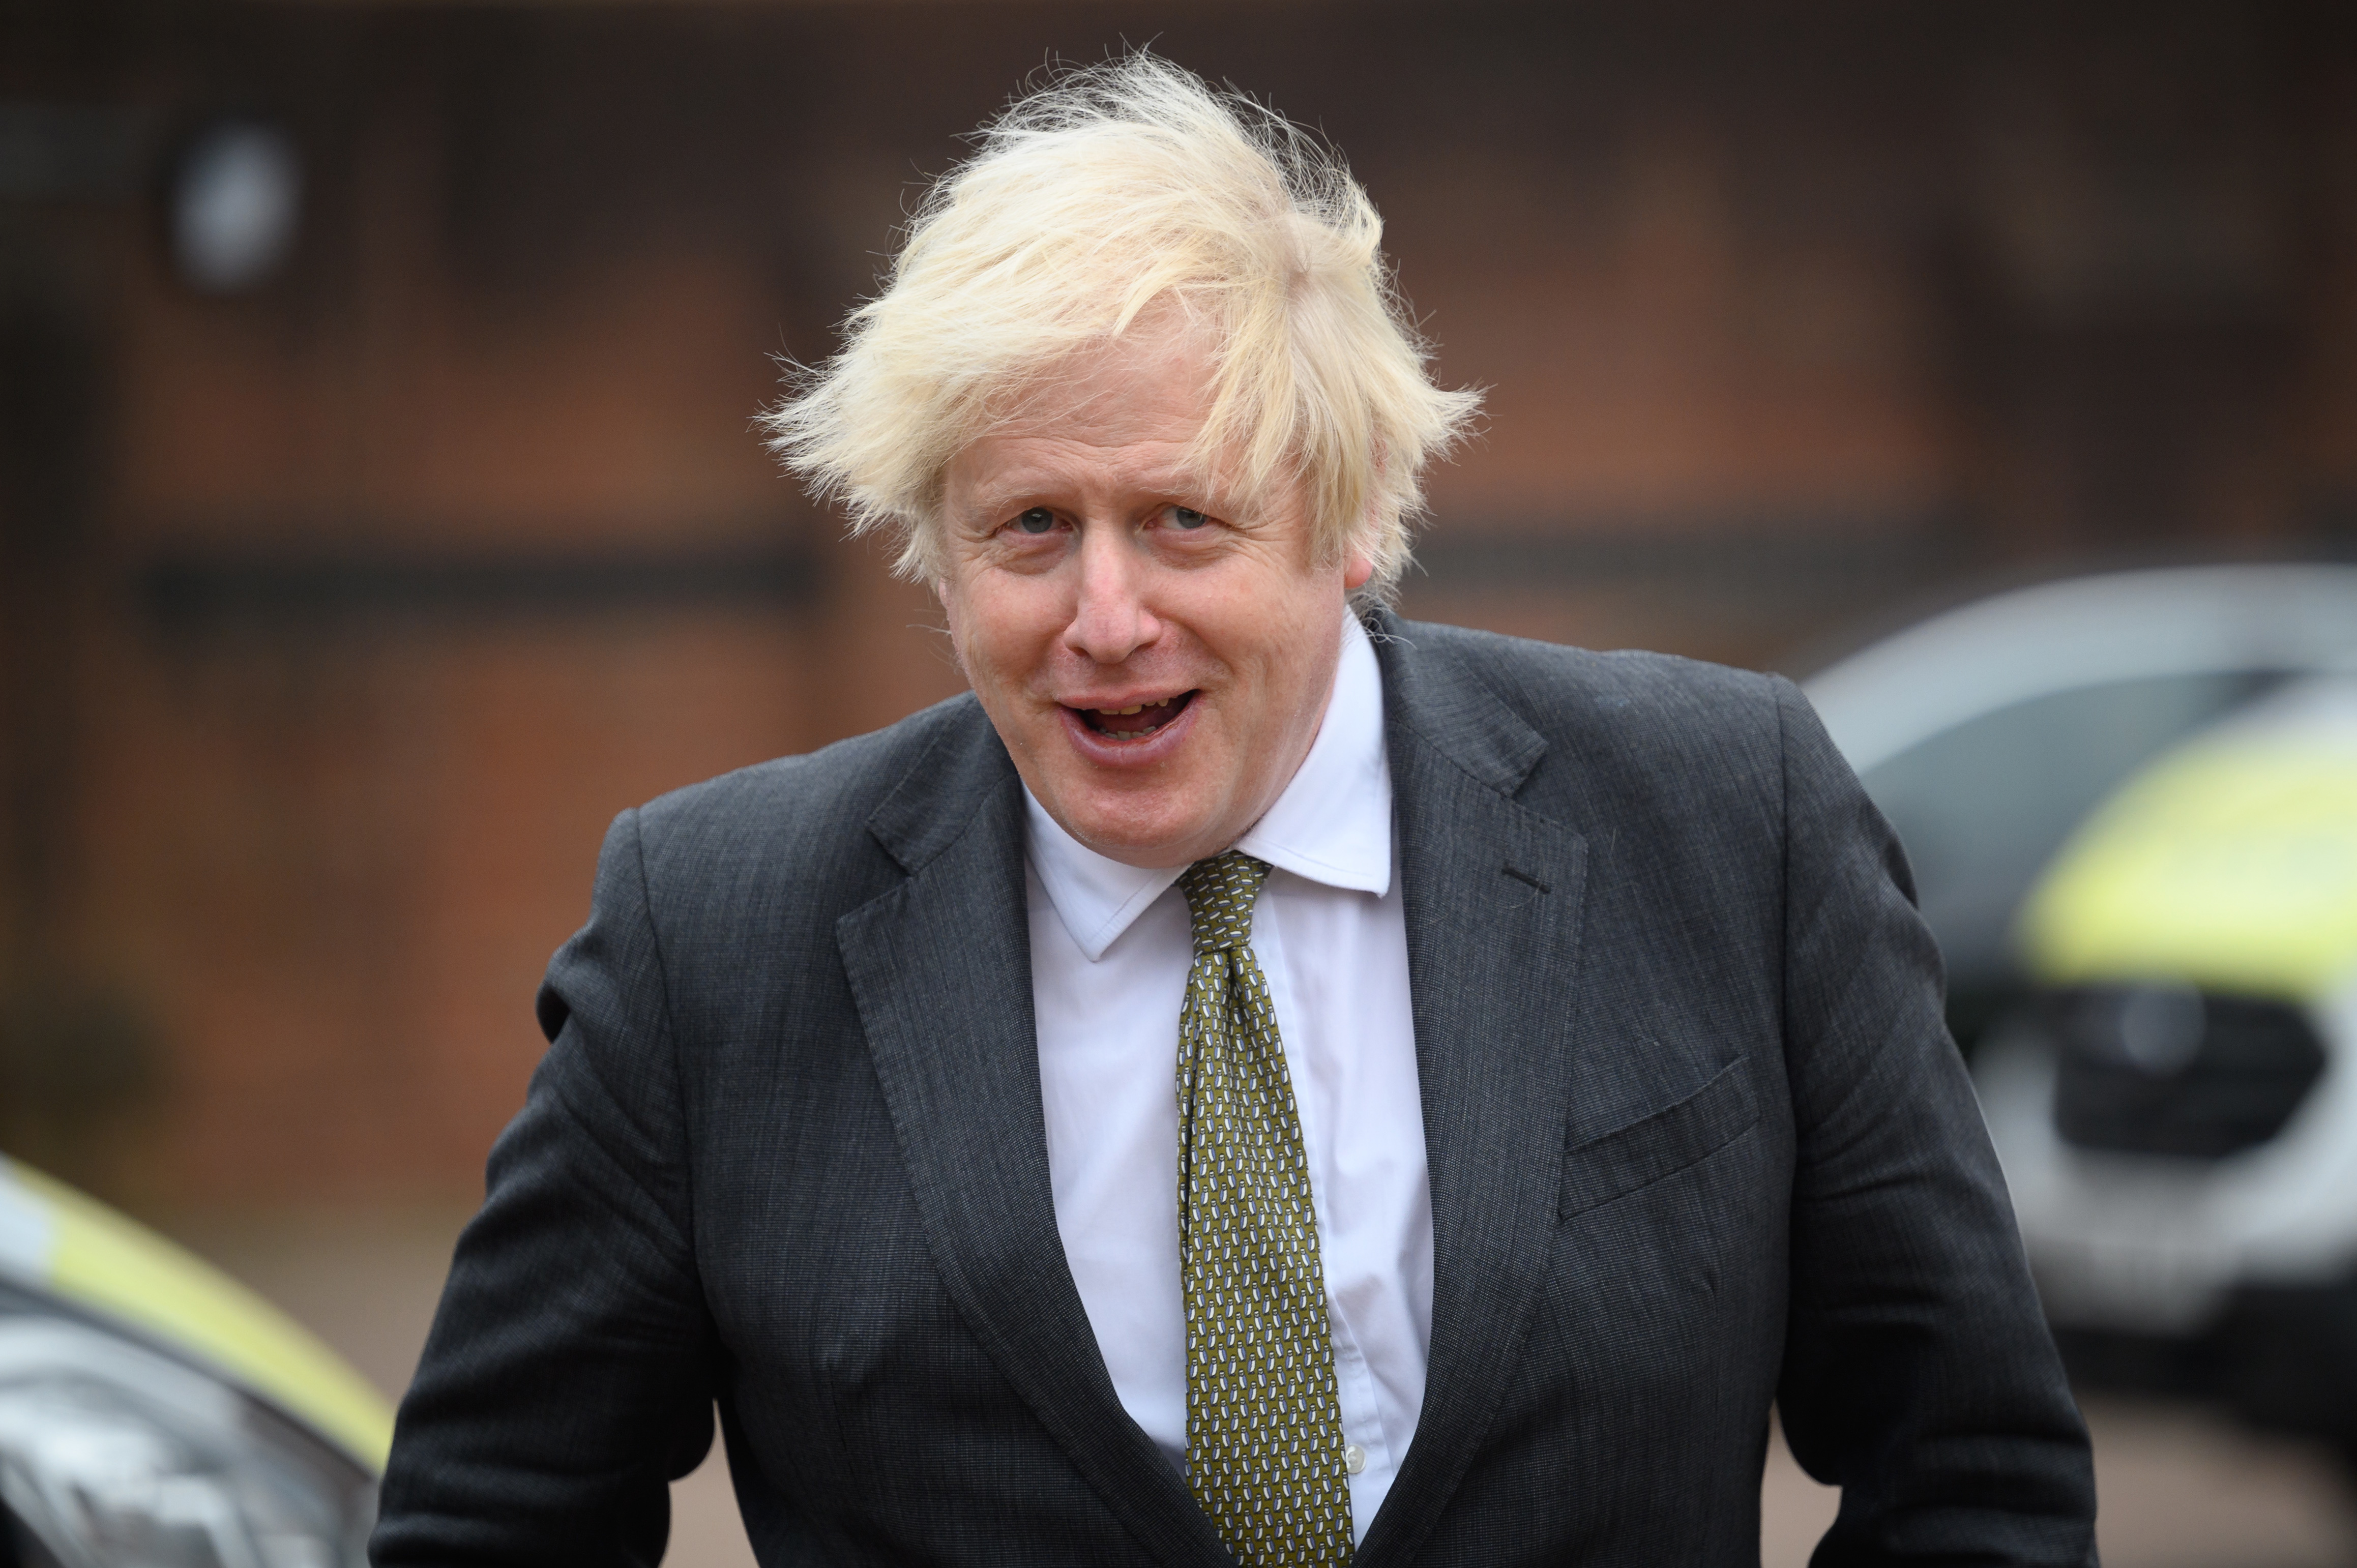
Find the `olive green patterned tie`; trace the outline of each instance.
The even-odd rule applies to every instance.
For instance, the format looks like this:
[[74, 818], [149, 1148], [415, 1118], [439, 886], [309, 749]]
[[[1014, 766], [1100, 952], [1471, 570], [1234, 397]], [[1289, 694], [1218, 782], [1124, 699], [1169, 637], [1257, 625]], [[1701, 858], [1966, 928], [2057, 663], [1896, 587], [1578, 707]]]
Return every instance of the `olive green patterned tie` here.
[[1254, 900], [1270, 866], [1237, 851], [1193, 865], [1178, 878], [1192, 917], [1194, 955], [1181, 1014], [1177, 1067], [1180, 1255], [1187, 1331], [1189, 1485], [1239, 1563], [1257, 1568], [1348, 1564], [1352, 1554], [1351, 1519], [1340, 1412], [1310, 1183], [1299, 1122], [1266, 983], [1248, 944]]

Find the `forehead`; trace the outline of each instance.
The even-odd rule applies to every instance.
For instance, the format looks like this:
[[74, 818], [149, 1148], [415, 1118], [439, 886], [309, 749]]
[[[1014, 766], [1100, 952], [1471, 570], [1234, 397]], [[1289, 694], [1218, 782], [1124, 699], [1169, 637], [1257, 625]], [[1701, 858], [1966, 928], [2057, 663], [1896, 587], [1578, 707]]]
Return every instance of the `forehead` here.
[[1127, 338], [1070, 357], [1028, 381], [1006, 413], [953, 458], [943, 478], [953, 504], [985, 504], [1045, 485], [1112, 482], [1200, 490], [1208, 480], [1195, 446], [1208, 412], [1210, 358], [1189, 336], [1162, 332], [1134, 340]]
[[1171, 323], [1136, 328], [1118, 339], [1069, 354], [1026, 378], [995, 430], [1015, 429], [1030, 435], [1069, 433], [1076, 436], [1180, 434], [1191, 439], [1208, 413], [1212, 373], [1211, 356], [1195, 334]]

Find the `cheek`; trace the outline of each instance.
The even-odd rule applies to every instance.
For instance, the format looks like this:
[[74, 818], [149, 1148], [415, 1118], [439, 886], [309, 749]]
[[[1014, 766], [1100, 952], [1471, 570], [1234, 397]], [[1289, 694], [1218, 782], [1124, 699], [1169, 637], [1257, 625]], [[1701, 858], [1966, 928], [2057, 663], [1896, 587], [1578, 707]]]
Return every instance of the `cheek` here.
[[1052, 618], [1041, 615], [1040, 596], [995, 588], [977, 590], [970, 586], [944, 586], [940, 592], [954, 652], [968, 679], [979, 691], [991, 692], [1020, 686], [1042, 661], [1045, 647], [1055, 632]]
[[1277, 703], [1281, 720], [1289, 726], [1315, 725], [1323, 711], [1339, 650], [1346, 593], [1338, 573], [1310, 583], [1296, 583], [1294, 595], [1270, 637], [1274, 653], [1285, 672]]
[[1339, 585], [1289, 585], [1284, 592], [1237, 598], [1222, 607], [1218, 623], [1212, 651], [1232, 669], [1253, 671], [1250, 678], [1265, 695], [1264, 719], [1269, 724], [1288, 726], [1299, 721], [1303, 712], [1318, 705], [1325, 672], [1331, 668], [1342, 610]]
[[961, 669], [970, 668], [972, 661], [969, 647], [969, 618], [963, 597], [944, 580], [936, 580], [932, 586], [935, 596], [942, 606], [954, 656]]

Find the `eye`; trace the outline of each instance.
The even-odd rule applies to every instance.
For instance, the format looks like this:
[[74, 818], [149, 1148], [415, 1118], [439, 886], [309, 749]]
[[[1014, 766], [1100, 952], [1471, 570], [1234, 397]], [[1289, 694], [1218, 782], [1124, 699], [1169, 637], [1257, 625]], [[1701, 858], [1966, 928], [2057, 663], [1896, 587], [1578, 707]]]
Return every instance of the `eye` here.
[[1173, 506], [1169, 510], [1170, 520], [1178, 529], [1189, 531], [1201, 528], [1210, 521], [1207, 515], [1200, 511], [1182, 506]]
[[1048, 532], [1055, 526], [1055, 516], [1049, 509], [1034, 507], [1026, 510], [1016, 519], [1014, 525], [1022, 533], [1036, 535]]

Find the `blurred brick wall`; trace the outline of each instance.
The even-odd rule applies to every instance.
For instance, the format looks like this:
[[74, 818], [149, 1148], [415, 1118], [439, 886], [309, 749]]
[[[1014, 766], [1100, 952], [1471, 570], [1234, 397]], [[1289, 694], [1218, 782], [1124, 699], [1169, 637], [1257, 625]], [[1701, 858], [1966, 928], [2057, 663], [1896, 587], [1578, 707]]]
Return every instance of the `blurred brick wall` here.
[[[877, 272], [909, 189], [1048, 53], [1092, 60], [1125, 38], [1253, 91], [1332, 135], [1372, 189], [1447, 381], [1491, 390], [1487, 436], [1444, 473], [1408, 611], [1551, 638], [1791, 667], [1866, 626], [1980, 582], [2122, 556], [2345, 551], [2357, 476], [2357, 40], [2329, 6], [1672, 6], [1026, 5], [492, 7], [21, 5], [0, 22], [0, 357], [15, 378], [0, 422], [0, 758], [9, 788], [0, 961], [17, 1060], [68, 1061], [128, 1032], [138, 1071], [97, 1110], [0, 1109], [0, 1136], [145, 1207], [447, 1197], [468, 1191], [541, 1047], [528, 1007], [542, 963], [581, 918], [599, 834], [615, 811], [711, 773], [870, 728], [959, 688], [929, 604], [775, 478], [748, 429], [783, 353], [813, 359]], [[304, 227], [285, 274], [251, 295], [203, 297], [174, 277], [154, 197], [178, 135], [232, 110], [286, 127], [306, 157]], [[90, 108], [123, 169], [68, 189], [9, 184], [10, 104]]]

